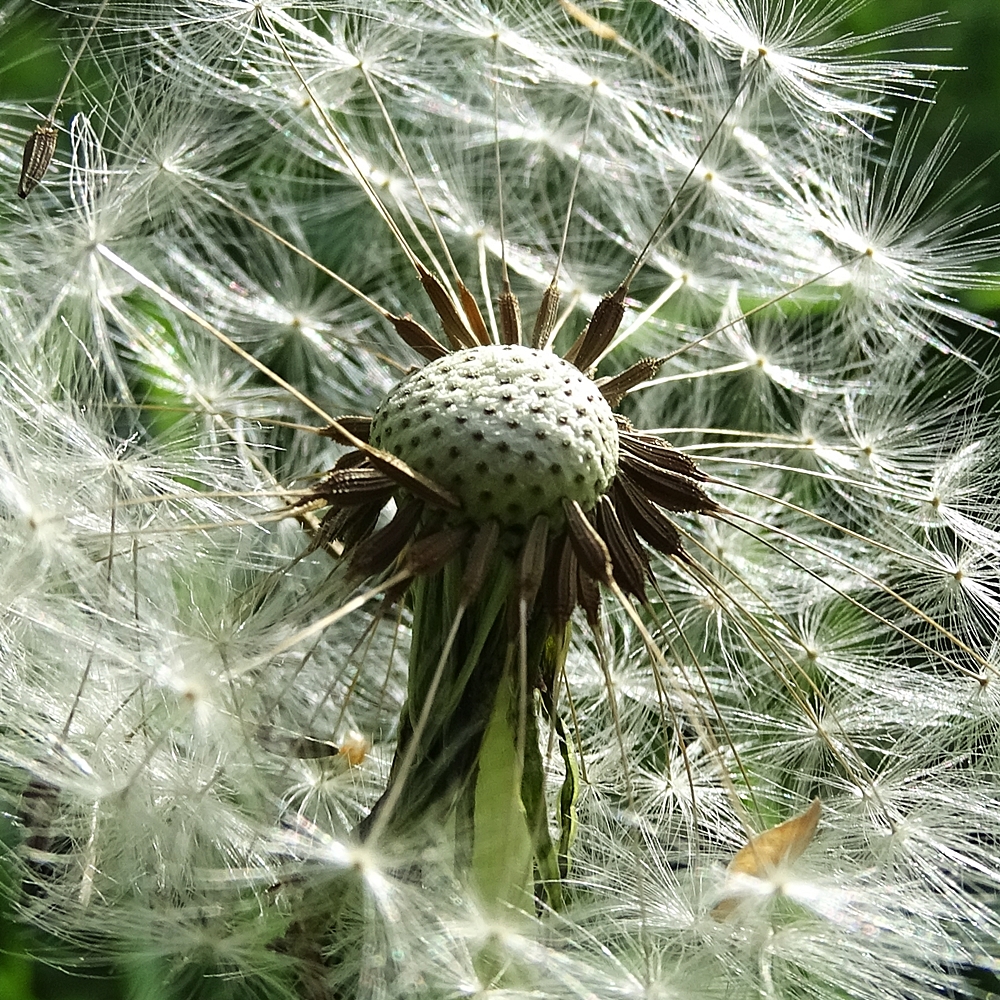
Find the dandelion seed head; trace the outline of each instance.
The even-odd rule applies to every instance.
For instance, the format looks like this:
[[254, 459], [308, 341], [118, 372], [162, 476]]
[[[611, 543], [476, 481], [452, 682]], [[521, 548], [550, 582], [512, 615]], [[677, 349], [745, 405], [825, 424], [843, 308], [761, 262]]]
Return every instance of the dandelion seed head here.
[[[995, 863], [996, 445], [985, 370], [969, 363], [988, 327], [952, 301], [961, 287], [988, 285], [981, 263], [996, 249], [976, 210], [948, 218], [933, 192], [954, 133], [922, 164], [906, 130], [891, 144], [877, 128], [904, 95], [925, 95], [928, 67], [860, 51], [872, 39], [839, 37], [833, 8], [689, 0], [604, 9], [425, 2], [367, 5], [198, 3], [167, 9], [111, 4], [87, 51], [113, 86], [90, 95], [41, 192], [12, 208], [0, 295], [5, 322], [0, 480], [4, 552], [0, 741], [5, 803], [24, 837], [10, 855], [26, 918], [98, 953], [166, 959], [182, 992], [204, 972], [253, 995], [752, 996], [927, 997], [967, 987], [957, 969], [993, 961]], [[535, 837], [523, 892], [540, 903], [510, 908], [464, 878], [458, 816], [485, 809], [479, 771], [434, 748], [404, 779], [406, 747], [458, 746], [476, 699], [432, 712], [417, 739], [423, 685], [440, 668], [445, 699], [466, 661], [434, 649], [425, 625], [491, 645], [488, 660], [520, 666], [520, 593], [493, 582], [463, 606], [467, 548], [441, 571], [390, 584], [448, 509], [422, 499], [418, 526], [373, 570], [351, 574], [352, 547], [399, 523], [409, 486], [380, 480], [370, 436], [345, 445], [325, 423], [341, 413], [356, 433], [426, 356], [399, 343], [392, 323], [410, 314], [442, 345], [448, 336], [407, 254], [419, 257], [457, 307], [461, 276], [495, 342], [502, 267], [528, 325], [546, 287], [562, 291], [549, 353], [562, 357], [665, 219], [623, 300], [622, 326], [592, 364], [598, 390], [647, 355], [664, 362], [620, 401], [619, 466], [628, 447], [659, 455], [642, 520], [617, 473], [577, 525], [577, 546], [614, 548], [602, 593], [564, 533], [546, 538], [574, 571], [543, 573], [534, 606], [562, 623], [512, 719], [509, 763], [538, 776]], [[798, 812], [819, 793], [824, 817], [815, 844], [753, 872], [724, 872], [752, 837]], [[359, 470], [383, 492], [355, 520], [335, 487]], [[0, 162], [16, 180], [24, 112], [4, 107]], [[521, 801], [495, 839], [516, 841], [532, 797], [511, 777]], [[301, 391], [295, 400], [212, 330]], [[427, 823], [398, 821], [432, 787]], [[496, 573], [522, 571], [505, 548], [487, 561]], [[457, 785], [434, 787], [433, 762]], [[731, 920], [711, 913], [733, 899]]]

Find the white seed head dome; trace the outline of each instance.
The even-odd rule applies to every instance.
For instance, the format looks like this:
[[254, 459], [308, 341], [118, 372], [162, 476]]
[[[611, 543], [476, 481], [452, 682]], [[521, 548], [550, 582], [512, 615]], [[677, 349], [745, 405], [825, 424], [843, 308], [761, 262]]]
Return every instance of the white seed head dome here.
[[454, 493], [460, 501], [464, 518], [479, 524], [493, 518], [505, 526], [528, 525], [539, 513], [561, 520], [563, 499], [576, 500], [585, 511], [609, 488], [618, 468], [618, 430], [612, 410], [593, 381], [553, 353], [519, 346], [484, 346], [454, 352], [431, 363], [397, 384], [375, 413], [371, 430], [370, 443], [400, 458], [412, 468]]

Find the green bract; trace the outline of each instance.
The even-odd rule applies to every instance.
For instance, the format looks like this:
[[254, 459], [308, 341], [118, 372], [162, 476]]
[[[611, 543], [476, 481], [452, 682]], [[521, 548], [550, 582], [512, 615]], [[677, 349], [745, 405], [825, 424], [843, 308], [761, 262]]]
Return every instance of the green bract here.
[[527, 525], [539, 514], [562, 518], [562, 500], [576, 500], [584, 510], [591, 508], [614, 480], [618, 466], [618, 431], [614, 414], [595, 383], [554, 353], [517, 346], [484, 346], [456, 352], [431, 363], [399, 383], [375, 412], [370, 442], [404, 460], [411, 467], [454, 493], [461, 500], [463, 517], [478, 524], [494, 518], [505, 526]]

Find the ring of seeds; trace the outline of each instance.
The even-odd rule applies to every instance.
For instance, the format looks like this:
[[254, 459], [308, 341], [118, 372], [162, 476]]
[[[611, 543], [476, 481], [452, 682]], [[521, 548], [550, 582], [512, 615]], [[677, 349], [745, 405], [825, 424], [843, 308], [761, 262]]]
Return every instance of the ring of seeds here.
[[393, 454], [420, 473], [454, 493], [461, 502], [464, 519], [478, 524], [494, 518], [504, 526], [527, 526], [539, 513], [561, 522], [564, 499], [577, 501], [584, 510], [592, 508], [614, 480], [618, 466], [618, 431], [613, 412], [595, 384], [572, 365], [551, 352], [516, 346], [482, 346], [454, 352], [431, 363], [397, 384], [373, 415], [370, 444]]

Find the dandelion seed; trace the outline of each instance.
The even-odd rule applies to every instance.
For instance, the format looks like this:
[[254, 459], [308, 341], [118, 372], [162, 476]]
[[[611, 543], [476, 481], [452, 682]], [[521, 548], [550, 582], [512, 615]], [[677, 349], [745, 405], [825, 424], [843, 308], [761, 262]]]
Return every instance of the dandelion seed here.
[[107, 4], [108, 0], [102, 0], [68, 68], [50, 112], [44, 123], [38, 124], [25, 143], [17, 192], [20, 199], [26, 199], [42, 180], [50, 165], [55, 152], [58, 134], [54, 126], [55, 116], [58, 111], [70, 81], [94, 31], [98, 24]]
[[42, 180], [54, 156], [57, 140], [57, 130], [49, 125], [38, 125], [25, 143], [20, 176], [18, 184], [18, 196], [24, 200]]

